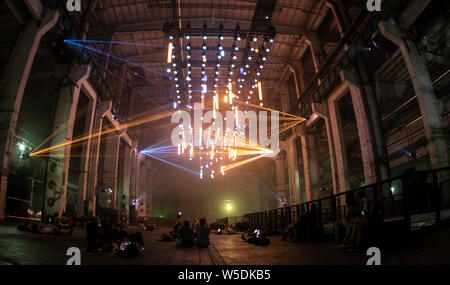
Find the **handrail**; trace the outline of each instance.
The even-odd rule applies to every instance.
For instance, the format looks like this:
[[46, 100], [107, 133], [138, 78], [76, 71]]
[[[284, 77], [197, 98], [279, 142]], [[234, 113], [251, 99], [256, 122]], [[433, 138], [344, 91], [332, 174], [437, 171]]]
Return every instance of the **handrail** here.
[[[436, 173], [442, 171], [450, 171], [450, 166], [446, 166], [448, 167], [437, 168], [429, 170], [424, 170], [407, 173], [400, 175], [378, 182], [372, 184], [366, 185], [335, 194], [324, 197], [314, 200], [308, 201], [301, 203], [287, 206], [279, 208], [275, 208], [262, 211], [245, 214], [244, 216], [261, 213], [283, 209], [291, 207], [301, 206], [309, 204], [316, 203], [326, 200], [336, 198], [351, 193], [374, 187], [405, 178], [406, 177], [410, 176], [423, 174]], [[450, 180], [446, 180], [439, 183], [444, 183], [450, 181]]]

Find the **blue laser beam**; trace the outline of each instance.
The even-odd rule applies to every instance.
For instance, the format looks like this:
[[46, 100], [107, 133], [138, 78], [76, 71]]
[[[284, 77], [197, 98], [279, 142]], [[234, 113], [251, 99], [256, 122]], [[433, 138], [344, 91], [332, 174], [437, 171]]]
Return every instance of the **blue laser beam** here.
[[71, 45], [75, 45], [104, 55], [118, 60], [123, 62], [128, 63], [132, 65], [143, 69], [156, 74], [160, 75], [164, 77], [166, 76], [166, 74], [155, 71], [154, 70], [141, 65], [126, 59], [119, 57], [103, 51], [91, 47], [67, 40], [65, 40], [65, 42]]
[[[160, 84], [159, 83], [148, 78], [139, 74], [137, 74], [132, 70], [124, 66], [125, 70], [133, 74], [133, 75], [145, 80], [161, 88], [166, 90], [171, 94], [172, 94], [172, 90]], [[113, 61], [110, 61], [109, 63], [119, 67], [123, 67], [120, 64]], [[91, 53], [88, 50], [89, 54], [88, 56], [93, 56], [100, 57], [100, 55], [95, 53]], [[81, 52], [81, 48], [77, 47], [73, 47], [80, 50]], [[106, 68], [101, 67], [104, 69]]]
[[[124, 79], [110, 71], [106, 69], [103, 69], [109, 74], [118, 79], [126, 85], [135, 91], [135, 92], [144, 97], [152, 103], [161, 108], [159, 104], [155, 102], [152, 98], [148, 96], [136, 88], [132, 85], [125, 81]], [[91, 60], [100, 68], [102, 68], [101, 66], [92, 56], [88, 55]]]
[[147, 155], [148, 156], [158, 160], [165, 163], [176, 167], [187, 171], [198, 176], [200, 175], [200, 173], [181, 166], [170, 162], [161, 158], [155, 156], [144, 152], [143, 154]]

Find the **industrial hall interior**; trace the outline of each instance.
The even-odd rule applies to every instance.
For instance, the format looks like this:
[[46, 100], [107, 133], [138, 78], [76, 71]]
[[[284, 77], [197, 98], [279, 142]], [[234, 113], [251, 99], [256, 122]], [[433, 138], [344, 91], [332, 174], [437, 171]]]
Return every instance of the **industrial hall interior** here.
[[[450, 3], [444, 0], [127, 0], [5, 0], [0, 2], [0, 265], [3, 257], [39, 265], [37, 247], [35, 259], [7, 250], [10, 246], [39, 236], [35, 235], [22, 236], [9, 244], [17, 225], [45, 231], [55, 221], [70, 220], [76, 229], [70, 237], [51, 236], [55, 246], [65, 238], [84, 240], [84, 221], [97, 217], [131, 228], [156, 229], [151, 233], [143, 232], [145, 243], [163, 249], [171, 243], [156, 243], [164, 229], [187, 221], [196, 226], [202, 218], [211, 229], [210, 235], [212, 263], [221, 260], [228, 264], [252, 263], [271, 264], [328, 262], [317, 258], [328, 249], [310, 241], [318, 240], [330, 246], [344, 236], [338, 247], [360, 249], [373, 239], [387, 245], [394, 239], [420, 240], [425, 235], [448, 240], [450, 211]], [[279, 255], [253, 260], [244, 256], [251, 239], [270, 238], [270, 246], [279, 247]], [[336, 251], [333, 244], [332, 251], [337, 253], [329, 262], [359, 262], [359, 255], [340, 258], [349, 251]], [[175, 252], [172, 259], [142, 259], [142, 263], [178, 263]], [[407, 261], [406, 250], [385, 259], [393, 263]], [[299, 246], [311, 259], [300, 260], [293, 252]], [[88, 256], [91, 263], [107, 263], [107, 257]], [[66, 235], [59, 224], [58, 234]], [[231, 236], [218, 235], [227, 230]]]

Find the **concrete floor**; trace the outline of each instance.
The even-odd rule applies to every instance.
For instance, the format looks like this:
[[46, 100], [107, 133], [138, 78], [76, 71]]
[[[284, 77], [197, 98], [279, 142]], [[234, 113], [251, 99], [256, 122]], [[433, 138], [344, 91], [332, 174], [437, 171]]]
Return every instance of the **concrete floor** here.
[[[145, 254], [137, 258], [124, 258], [105, 253], [86, 254], [84, 251], [85, 247], [84, 231], [77, 228], [72, 236], [65, 237], [61, 236], [41, 235], [18, 231], [15, 225], [0, 225], [0, 265], [13, 264], [36, 265], [36, 264], [57, 265], [66, 264], [66, 249], [73, 246], [81, 248], [82, 253], [82, 264], [88, 265], [92, 264], [113, 265], [119, 264], [128, 265], [132, 264], [141, 265], [149, 264], [164, 265], [211, 265], [215, 264], [240, 265], [365, 265], [367, 258], [364, 253], [352, 253], [337, 250], [333, 243], [303, 243], [281, 242], [279, 236], [270, 237], [272, 243], [268, 246], [255, 246], [242, 241], [239, 234], [235, 235], [211, 235], [212, 244], [209, 248], [200, 250], [196, 248], [183, 249], [176, 247], [174, 242], [159, 242], [161, 235], [166, 230], [159, 230], [152, 232], [144, 232]], [[382, 264], [449, 264], [450, 249], [448, 245], [450, 240], [450, 229], [444, 229], [439, 232], [389, 250], [382, 250]]]

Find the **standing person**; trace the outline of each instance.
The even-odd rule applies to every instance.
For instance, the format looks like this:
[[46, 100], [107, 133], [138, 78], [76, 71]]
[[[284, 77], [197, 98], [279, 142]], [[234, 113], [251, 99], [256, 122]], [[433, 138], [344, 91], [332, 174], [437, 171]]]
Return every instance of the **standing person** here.
[[95, 218], [91, 215], [87, 223], [86, 228], [87, 248], [87, 252], [92, 252], [95, 250], [96, 246], [97, 235], [98, 229], [98, 224]]
[[124, 223], [124, 226], [127, 222], [127, 210], [124, 204], [122, 204], [121, 217], [121, 221], [123, 225]]
[[86, 220], [84, 215], [81, 216], [79, 222], [80, 220], [80, 225], [83, 230], [85, 227]]
[[199, 221], [199, 223], [196, 228], [196, 242], [198, 247], [208, 247], [209, 243], [210, 245], [209, 236], [209, 230], [206, 224], [206, 220], [203, 218], [202, 217]]

